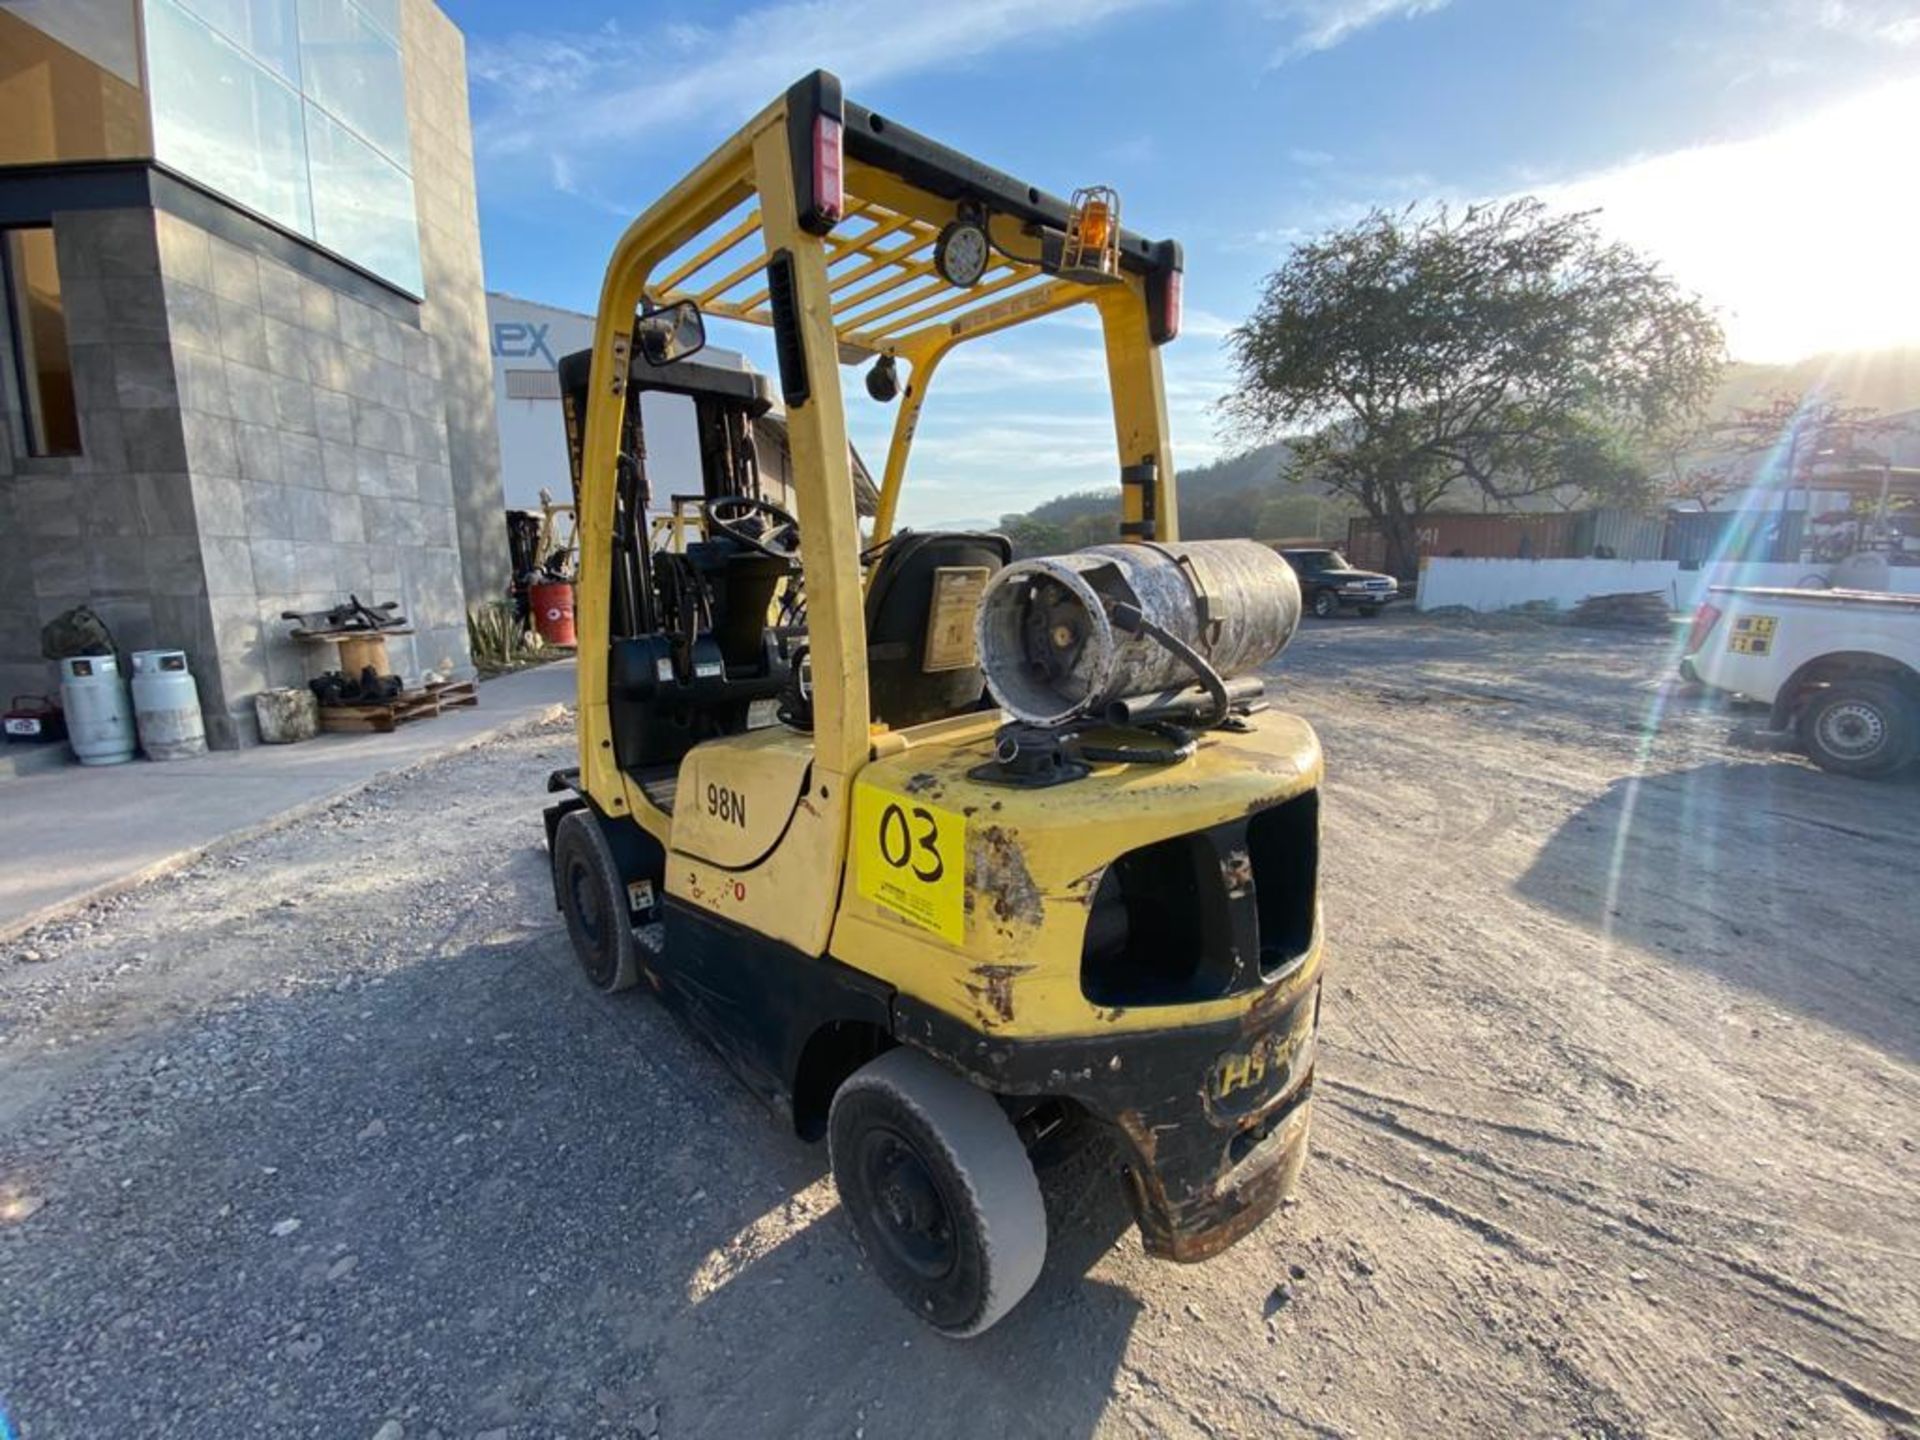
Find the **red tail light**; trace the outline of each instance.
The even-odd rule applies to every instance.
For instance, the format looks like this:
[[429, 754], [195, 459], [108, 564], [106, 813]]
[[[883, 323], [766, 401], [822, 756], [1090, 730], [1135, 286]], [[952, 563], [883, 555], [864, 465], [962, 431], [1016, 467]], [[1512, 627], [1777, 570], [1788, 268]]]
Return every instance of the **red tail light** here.
[[843, 121], [822, 113], [815, 117], [813, 156], [813, 198], [818, 214], [828, 222], [837, 222], [844, 214], [843, 145]]
[[1698, 608], [1693, 618], [1684, 653], [1690, 655], [1697, 653], [1704, 645], [1724, 612], [1709, 602], [1703, 602]]

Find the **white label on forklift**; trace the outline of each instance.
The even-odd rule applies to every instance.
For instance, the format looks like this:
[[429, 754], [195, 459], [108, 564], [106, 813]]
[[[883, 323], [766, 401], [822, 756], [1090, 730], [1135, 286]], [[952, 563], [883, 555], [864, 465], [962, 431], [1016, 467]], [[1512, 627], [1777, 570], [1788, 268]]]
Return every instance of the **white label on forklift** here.
[[644, 912], [652, 909], [654, 905], [654, 894], [652, 882], [647, 879], [636, 879], [627, 883], [627, 890], [629, 907], [632, 912]]
[[723, 674], [723, 663], [716, 661], [708, 661], [706, 662], [697, 662], [695, 666], [695, 674], [697, 678], [717, 678]]
[[964, 942], [966, 839], [966, 817], [909, 795], [899, 795], [864, 784], [856, 786], [854, 825], [857, 888], [860, 894], [903, 918], [957, 945]]
[[671, 658], [662, 656], [656, 660], [656, 674], [658, 682], [662, 684], [669, 684], [673, 682], [674, 676], [673, 664]]

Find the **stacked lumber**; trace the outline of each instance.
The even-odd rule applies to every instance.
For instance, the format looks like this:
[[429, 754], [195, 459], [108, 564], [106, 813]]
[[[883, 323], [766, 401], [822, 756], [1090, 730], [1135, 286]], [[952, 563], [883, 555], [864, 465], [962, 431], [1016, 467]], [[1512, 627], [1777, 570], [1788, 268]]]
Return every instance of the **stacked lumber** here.
[[1668, 599], [1664, 591], [1614, 593], [1589, 596], [1580, 601], [1569, 618], [1574, 625], [1596, 627], [1664, 630], [1670, 623], [1671, 617]]

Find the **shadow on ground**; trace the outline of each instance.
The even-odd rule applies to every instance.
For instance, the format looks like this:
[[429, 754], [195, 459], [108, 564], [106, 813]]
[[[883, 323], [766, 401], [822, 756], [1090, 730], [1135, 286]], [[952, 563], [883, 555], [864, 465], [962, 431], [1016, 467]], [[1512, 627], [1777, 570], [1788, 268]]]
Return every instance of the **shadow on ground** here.
[[791, 1139], [659, 1005], [637, 994], [609, 1003], [578, 981], [563, 932], [545, 929], [283, 997], [239, 1001], [142, 1038], [136, 1059], [69, 1090], [0, 1144], [0, 1172], [51, 1198], [29, 1224], [0, 1230], [2, 1396], [25, 1440], [121, 1435], [369, 1437], [390, 1416], [411, 1440], [505, 1428], [510, 1436], [782, 1435], [1093, 1434], [1139, 1309], [1128, 1292], [1083, 1278], [1127, 1221], [1116, 1200], [1082, 1215], [1027, 1302], [989, 1335], [961, 1345], [939, 1339], [906, 1314], [862, 1265], [816, 1149]]
[[[1920, 977], [1912, 963], [1912, 921], [1916, 903], [1913, 858], [1920, 848], [1920, 768], [1880, 782], [1829, 775], [1790, 758], [1747, 762], [1719, 762], [1617, 781], [1554, 832], [1516, 886], [1522, 896], [1615, 938], [1701, 967], [1797, 1012], [1845, 1028], [1888, 1053], [1920, 1059]], [[1851, 936], [1844, 950], [1828, 943], [1828, 936]]]

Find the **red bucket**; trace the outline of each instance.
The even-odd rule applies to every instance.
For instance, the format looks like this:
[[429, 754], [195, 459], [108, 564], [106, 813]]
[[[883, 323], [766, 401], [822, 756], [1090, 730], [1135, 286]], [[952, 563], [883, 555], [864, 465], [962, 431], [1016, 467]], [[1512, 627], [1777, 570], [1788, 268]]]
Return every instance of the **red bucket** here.
[[572, 647], [576, 644], [574, 609], [574, 586], [567, 581], [534, 584], [530, 591], [530, 606], [536, 630], [543, 640], [555, 646]]

